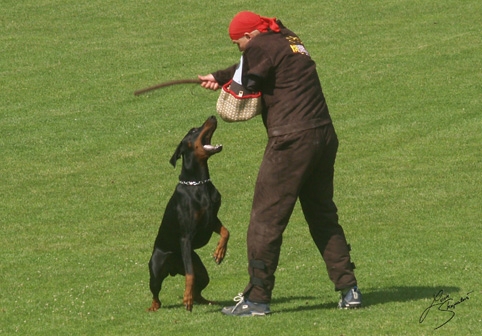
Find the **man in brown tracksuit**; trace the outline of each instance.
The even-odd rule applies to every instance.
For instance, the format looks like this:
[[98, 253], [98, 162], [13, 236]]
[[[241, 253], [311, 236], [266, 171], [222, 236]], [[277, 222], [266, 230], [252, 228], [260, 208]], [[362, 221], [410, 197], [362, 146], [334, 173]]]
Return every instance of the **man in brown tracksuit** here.
[[[229, 28], [230, 37], [243, 53], [242, 83], [248, 90], [262, 92], [264, 105], [262, 116], [268, 135], [268, 141], [257, 179], [247, 237], [247, 249], [250, 281], [235, 306], [223, 308], [223, 314], [240, 316], [263, 315], [270, 313], [269, 305], [275, 283], [275, 272], [278, 264], [283, 234], [298, 197], [312, 237], [325, 262], [329, 276], [337, 291], [342, 291], [339, 308], [356, 308], [361, 306], [361, 294], [358, 290], [349, 251], [344, 232], [338, 221], [337, 208], [333, 201], [333, 188], [334, 166], [338, 145], [338, 141], [323, 93], [314, 62], [298, 36], [283, 26], [280, 21], [249, 12], [240, 12], [233, 19]], [[203, 87], [215, 90], [232, 78], [237, 65], [200, 77]]]

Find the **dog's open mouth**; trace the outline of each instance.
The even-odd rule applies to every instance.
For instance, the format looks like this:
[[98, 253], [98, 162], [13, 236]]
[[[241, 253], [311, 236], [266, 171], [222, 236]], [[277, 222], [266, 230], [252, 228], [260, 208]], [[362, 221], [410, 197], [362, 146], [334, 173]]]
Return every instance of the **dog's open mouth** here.
[[215, 129], [214, 128], [211, 132], [207, 132], [209, 133], [203, 138], [203, 148], [206, 152], [210, 154], [214, 154], [219, 152], [222, 150], [222, 146], [221, 144], [211, 145], [211, 138]]
[[211, 145], [211, 139], [217, 127], [217, 122], [216, 117], [212, 116], [206, 120], [202, 127], [205, 129], [203, 130], [204, 136], [203, 134], [201, 142], [202, 140], [203, 149], [210, 155], [220, 152], [223, 148], [221, 144]]
[[210, 153], [212, 154], [220, 152], [222, 149], [222, 145], [218, 144], [214, 145], [214, 146], [210, 144], [204, 144], [203, 147], [205, 151]]
[[223, 150], [223, 145], [205, 145], [203, 146], [204, 150], [205, 150], [209, 152], [216, 152], [216, 153], [220, 151], [222, 148]]

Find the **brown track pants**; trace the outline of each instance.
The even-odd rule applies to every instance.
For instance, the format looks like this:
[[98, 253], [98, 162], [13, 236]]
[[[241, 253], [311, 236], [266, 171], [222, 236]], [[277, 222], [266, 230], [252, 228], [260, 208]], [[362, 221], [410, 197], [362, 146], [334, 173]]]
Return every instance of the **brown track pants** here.
[[342, 228], [338, 222], [337, 208], [333, 200], [333, 188], [334, 166], [338, 145], [338, 140], [332, 124], [300, 132], [269, 138], [256, 182], [250, 221], [247, 236], [247, 247], [250, 281], [244, 292], [251, 302], [269, 303], [275, 283], [275, 272], [278, 265], [283, 234], [298, 198], [312, 237], [325, 262], [330, 280], [335, 284], [335, 290], [340, 290], [356, 285], [356, 280], [350, 258], [349, 248]]

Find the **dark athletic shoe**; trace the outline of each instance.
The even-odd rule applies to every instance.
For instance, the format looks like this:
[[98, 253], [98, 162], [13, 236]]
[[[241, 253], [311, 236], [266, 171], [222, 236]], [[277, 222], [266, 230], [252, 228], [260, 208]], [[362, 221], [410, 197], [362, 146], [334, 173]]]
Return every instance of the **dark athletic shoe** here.
[[362, 303], [362, 295], [357, 286], [353, 286], [355, 287], [349, 289], [348, 291], [344, 293], [342, 291], [340, 302], [339, 300], [338, 308], [343, 309], [353, 309], [361, 307]]
[[233, 299], [238, 303], [234, 306], [224, 307], [221, 312], [226, 315], [237, 316], [264, 316], [271, 313], [269, 306], [269, 304], [257, 303], [252, 302], [248, 300], [245, 300], [243, 294], [241, 293]]

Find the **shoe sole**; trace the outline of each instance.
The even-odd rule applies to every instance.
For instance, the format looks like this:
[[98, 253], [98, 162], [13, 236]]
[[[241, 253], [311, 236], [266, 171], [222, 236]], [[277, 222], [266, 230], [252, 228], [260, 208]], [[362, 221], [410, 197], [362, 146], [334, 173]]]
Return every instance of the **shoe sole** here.
[[229, 316], [247, 317], [256, 316], [265, 316], [269, 314], [271, 314], [271, 312], [267, 313], [262, 313], [254, 312], [242, 314], [234, 314], [226, 313], [222, 312], [224, 315]]
[[272, 313], [270, 312], [272, 311], [266, 312], [248, 312], [241, 314], [234, 314], [230, 312], [226, 312], [222, 311], [222, 315], [223, 314], [227, 316], [235, 316], [242, 317], [259, 316], [265, 316]]
[[347, 304], [347, 305], [343, 307], [338, 307], [341, 309], [356, 309], [361, 308], [362, 304], [361, 306], [361, 302], [360, 304]]

